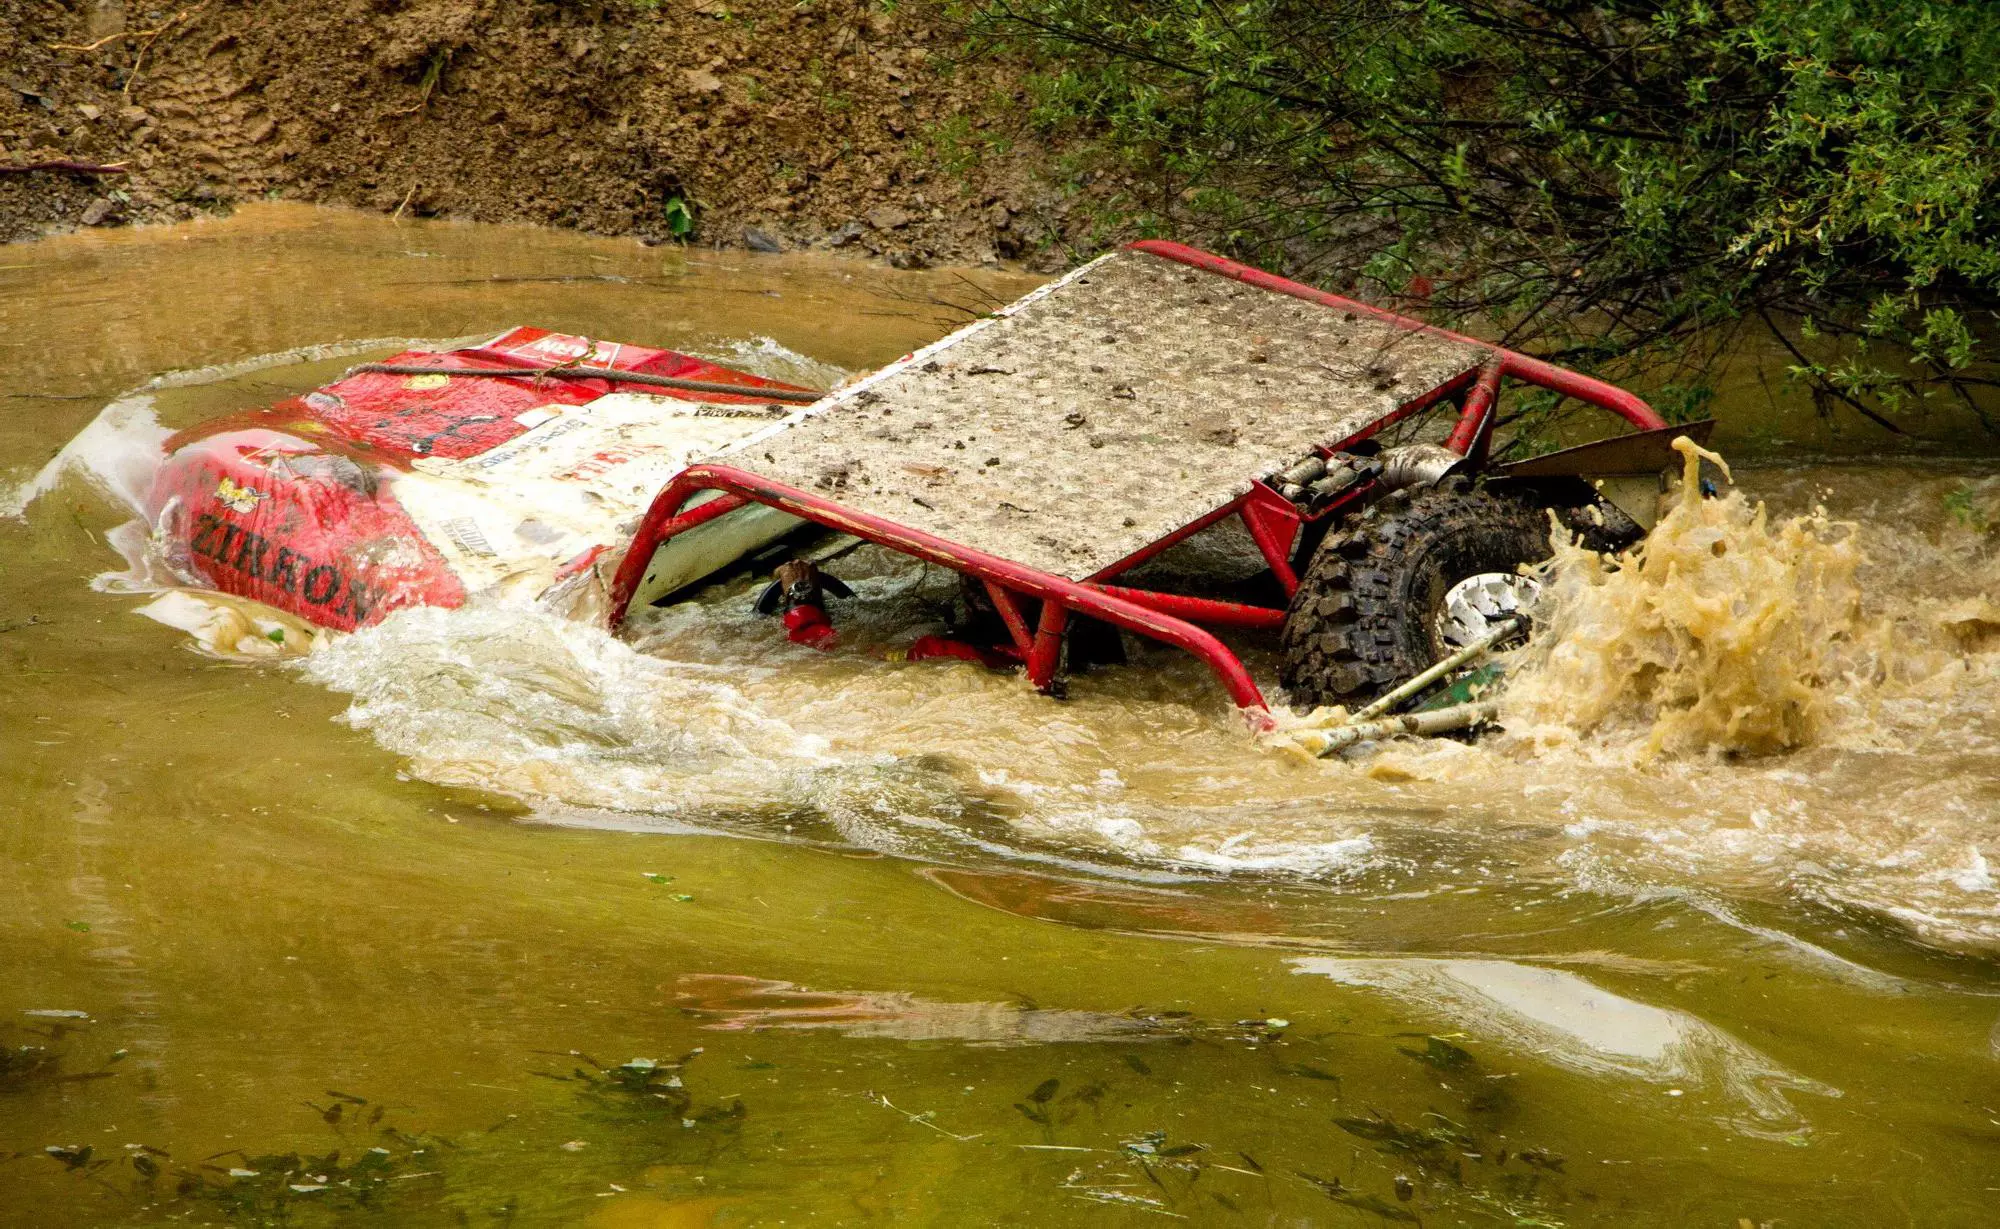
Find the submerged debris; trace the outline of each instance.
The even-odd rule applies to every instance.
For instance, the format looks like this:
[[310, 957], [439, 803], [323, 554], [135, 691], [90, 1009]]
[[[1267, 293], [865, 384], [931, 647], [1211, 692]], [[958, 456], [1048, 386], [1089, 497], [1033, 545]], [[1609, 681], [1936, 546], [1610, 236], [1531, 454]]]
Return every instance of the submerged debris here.
[[46, 1046], [22, 1045], [14, 1047], [0, 1048], [0, 1093], [18, 1091], [40, 1081], [54, 1077], [59, 1067], [59, 1057]]
[[[153, 1211], [173, 1217], [202, 1219], [215, 1214], [232, 1221], [269, 1224], [288, 1223], [300, 1214], [327, 1216], [394, 1212], [403, 1216], [436, 1204], [445, 1192], [439, 1158], [458, 1147], [452, 1141], [387, 1126], [376, 1132], [380, 1143], [362, 1148], [349, 1142], [324, 1153], [255, 1153], [236, 1149], [195, 1159], [182, 1159], [166, 1148], [134, 1142], [100, 1153], [93, 1145], [48, 1145], [42, 1153], [66, 1171], [122, 1193]], [[339, 1105], [369, 1105], [366, 1099], [330, 1092]]]
[[730, 974], [697, 974], [680, 977], [678, 995], [683, 1012], [706, 1021], [704, 1028], [726, 1031], [757, 1029], [829, 1029], [851, 1036], [920, 1040], [953, 1040], [990, 1046], [1148, 1039], [1180, 1031], [1145, 1018], [1099, 1012], [1037, 1008], [1016, 1003], [932, 1001], [904, 992], [818, 991], [783, 982]]
[[63, 1040], [89, 1024], [87, 1013], [37, 1009], [22, 1014], [49, 1023], [30, 1027], [0, 1025], [0, 1035], [11, 1032], [35, 1038], [33, 1042], [0, 1043], [0, 1096], [22, 1095], [54, 1085], [101, 1079], [115, 1075], [112, 1066], [128, 1056], [125, 1050], [114, 1051], [94, 1070], [64, 1071], [64, 1062], [71, 1055]]
[[[1333, 1201], [1393, 1222], [1418, 1223], [1419, 1219], [1414, 1212], [1388, 1202], [1379, 1196], [1350, 1189], [1338, 1178], [1323, 1178], [1302, 1170], [1297, 1172], [1299, 1177], [1318, 1188]], [[1408, 1198], [1403, 1192], [1408, 1179], [1399, 1179], [1397, 1193], [1399, 1198]]]

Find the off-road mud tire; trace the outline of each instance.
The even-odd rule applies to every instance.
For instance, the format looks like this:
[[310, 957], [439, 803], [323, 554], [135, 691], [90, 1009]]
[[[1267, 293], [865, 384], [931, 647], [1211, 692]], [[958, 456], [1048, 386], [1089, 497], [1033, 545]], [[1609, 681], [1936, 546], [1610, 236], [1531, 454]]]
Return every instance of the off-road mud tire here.
[[1543, 561], [1551, 555], [1548, 509], [1525, 497], [1456, 482], [1447, 486], [1397, 492], [1327, 534], [1302, 579], [1282, 629], [1280, 679], [1297, 708], [1363, 702], [1436, 662], [1446, 652], [1436, 637], [1437, 615], [1452, 584], [1485, 571], [1512, 573], [1521, 565]]

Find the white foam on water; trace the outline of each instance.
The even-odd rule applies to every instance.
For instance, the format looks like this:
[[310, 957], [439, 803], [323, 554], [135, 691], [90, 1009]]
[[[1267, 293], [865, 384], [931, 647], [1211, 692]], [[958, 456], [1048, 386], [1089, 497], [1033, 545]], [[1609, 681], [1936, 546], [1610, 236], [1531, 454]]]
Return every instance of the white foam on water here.
[[767, 716], [746, 700], [730, 672], [642, 655], [601, 631], [529, 608], [491, 603], [454, 610], [409, 607], [302, 660], [296, 666], [308, 680], [354, 697], [345, 719], [409, 761], [427, 779], [585, 807], [674, 814], [707, 808], [749, 806], [810, 795], [814, 773], [837, 763], [821, 739]]
[[382, 351], [445, 350], [475, 345], [486, 339], [485, 333], [448, 339], [400, 337], [365, 338], [306, 345], [247, 357], [225, 363], [168, 371], [155, 376], [135, 391], [154, 391], [214, 384], [260, 371]]
[[765, 378], [814, 389], [831, 389], [852, 375], [847, 369], [804, 355], [767, 336], [756, 337], [728, 339], [690, 353], [720, 364], [740, 369]]
[[1272, 872], [1321, 880], [1350, 876], [1379, 864], [1375, 839], [1365, 834], [1319, 842], [1279, 841], [1260, 840], [1247, 833], [1238, 833], [1213, 844], [1183, 843], [1172, 852], [1172, 860], [1184, 865], [1227, 872]]
[[134, 392], [111, 402], [30, 479], [11, 490], [0, 492], [0, 517], [21, 518], [35, 500], [55, 489], [65, 478], [78, 477], [107, 499], [136, 515], [143, 515], [147, 492], [165, 456], [163, 445], [173, 432], [159, 424], [152, 395]]
[[227, 660], [260, 660], [312, 652], [331, 636], [292, 616], [257, 603], [217, 593], [168, 589], [134, 612], [188, 634], [199, 651]]

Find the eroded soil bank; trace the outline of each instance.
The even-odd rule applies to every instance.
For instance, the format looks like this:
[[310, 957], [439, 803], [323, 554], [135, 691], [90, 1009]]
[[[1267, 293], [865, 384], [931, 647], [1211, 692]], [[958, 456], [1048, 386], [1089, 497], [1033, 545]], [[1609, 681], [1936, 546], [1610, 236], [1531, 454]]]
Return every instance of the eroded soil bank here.
[[1068, 259], [1062, 198], [1036, 172], [1052, 155], [1021, 132], [1022, 93], [1009, 65], [963, 59], [949, 25], [929, 7], [858, 0], [617, 0], [609, 3], [505, 4], [492, 0], [210, 0], [162, 5], [116, 0], [0, 0], [0, 167], [59, 161], [124, 165], [123, 176], [51, 170], [0, 174], [0, 241], [86, 225], [176, 219], [271, 195], [427, 216], [535, 223], [707, 245], [850, 248], [906, 266], [1016, 258], [1051, 269]]

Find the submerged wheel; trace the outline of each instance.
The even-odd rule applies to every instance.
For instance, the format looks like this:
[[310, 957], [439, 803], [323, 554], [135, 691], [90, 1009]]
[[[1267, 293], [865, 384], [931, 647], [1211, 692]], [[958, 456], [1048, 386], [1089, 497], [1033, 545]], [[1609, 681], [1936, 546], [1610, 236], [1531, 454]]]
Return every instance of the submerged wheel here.
[[1452, 651], [1485, 635], [1494, 622], [1530, 604], [1536, 582], [1519, 574], [1519, 567], [1550, 557], [1548, 512], [1532, 501], [1511, 495], [1460, 486], [1408, 491], [1392, 495], [1325, 537], [1302, 580], [1282, 630], [1281, 680], [1296, 707], [1363, 701], [1428, 667]]

